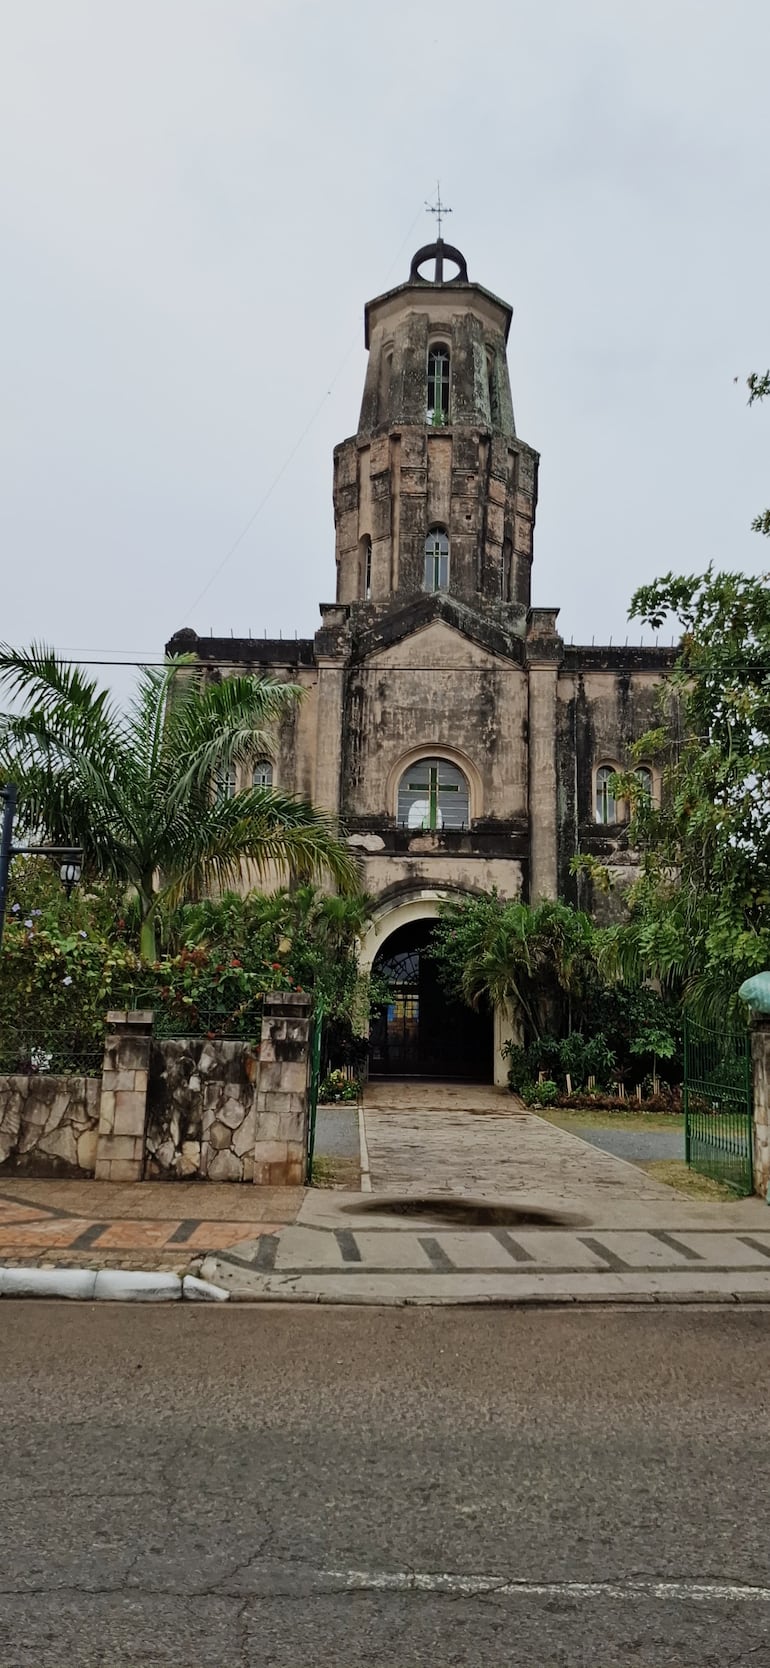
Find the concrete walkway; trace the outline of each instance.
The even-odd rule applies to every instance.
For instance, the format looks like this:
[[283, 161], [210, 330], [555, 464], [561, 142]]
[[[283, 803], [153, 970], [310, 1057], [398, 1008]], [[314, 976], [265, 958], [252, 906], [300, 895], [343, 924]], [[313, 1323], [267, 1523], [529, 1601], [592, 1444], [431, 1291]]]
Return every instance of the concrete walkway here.
[[[240, 1298], [402, 1304], [568, 1302], [770, 1301], [770, 1214], [759, 1199], [714, 1204], [687, 1199], [634, 1167], [521, 1108], [510, 1096], [488, 1087], [447, 1084], [381, 1083], [367, 1086], [365, 1119], [373, 1193], [368, 1196], [309, 1191], [296, 1221], [277, 1238], [256, 1240], [203, 1263], [202, 1272]], [[492, 1210], [491, 1220], [474, 1222], [475, 1201]]]
[[473, 1194], [492, 1199], [524, 1196], [547, 1209], [579, 1211], [592, 1217], [612, 1206], [622, 1210], [670, 1201], [671, 1190], [637, 1168], [551, 1124], [525, 1108], [507, 1092], [484, 1085], [392, 1081], [368, 1084], [365, 1097], [365, 1120], [373, 1191], [410, 1195]]

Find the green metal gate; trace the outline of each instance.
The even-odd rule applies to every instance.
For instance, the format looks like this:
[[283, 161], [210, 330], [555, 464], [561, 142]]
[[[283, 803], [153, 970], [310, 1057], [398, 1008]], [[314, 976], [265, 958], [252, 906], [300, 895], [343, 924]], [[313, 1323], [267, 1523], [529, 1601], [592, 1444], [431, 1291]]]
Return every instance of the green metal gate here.
[[318, 1007], [314, 1012], [312, 1020], [311, 1043], [311, 1066], [309, 1090], [306, 1178], [308, 1184], [312, 1184], [312, 1175], [315, 1140], [317, 1106], [320, 1082], [322, 1040], [323, 1028], [323, 1011]]
[[752, 1077], [750, 1039], [747, 1030], [713, 1030], [687, 1019], [684, 1028], [684, 1070], [685, 1156], [689, 1167], [727, 1184], [742, 1196], [753, 1191], [752, 1150], [753, 1146]]

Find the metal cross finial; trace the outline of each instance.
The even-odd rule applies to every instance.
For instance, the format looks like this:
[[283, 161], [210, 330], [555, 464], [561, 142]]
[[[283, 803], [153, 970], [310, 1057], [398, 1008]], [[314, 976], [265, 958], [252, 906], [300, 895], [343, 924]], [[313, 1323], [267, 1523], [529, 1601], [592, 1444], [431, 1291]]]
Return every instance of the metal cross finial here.
[[441, 241], [442, 229], [442, 218], [453, 211], [453, 210], [442, 203], [440, 195], [440, 182], [437, 182], [437, 199], [435, 205], [425, 204], [427, 212], [434, 214], [437, 219], [438, 240]]

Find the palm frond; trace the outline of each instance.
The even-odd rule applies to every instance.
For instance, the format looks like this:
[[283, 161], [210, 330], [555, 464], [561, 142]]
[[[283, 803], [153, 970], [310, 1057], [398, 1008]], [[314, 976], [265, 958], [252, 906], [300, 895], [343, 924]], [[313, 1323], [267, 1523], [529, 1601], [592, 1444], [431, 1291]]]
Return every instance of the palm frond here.
[[174, 803], [181, 803], [193, 796], [207, 797], [216, 774], [262, 756], [275, 757], [275, 727], [301, 696], [299, 686], [254, 677], [232, 677], [218, 683], [206, 682], [191, 696], [180, 678], [168, 706], [163, 753], [169, 793]]
[[199, 697], [202, 675], [202, 671], [195, 661], [195, 656], [189, 654], [170, 658], [163, 667], [147, 666], [140, 669], [135, 692], [129, 707], [128, 722], [135, 754], [145, 777], [150, 778], [157, 772], [162, 753], [164, 734], [168, 723], [170, 706], [175, 700], [179, 703], [181, 686], [187, 686], [188, 697], [195, 701]]
[[12, 698], [23, 698], [28, 710], [44, 716], [50, 726], [69, 736], [76, 734], [93, 742], [98, 738], [105, 742], [122, 728], [120, 718], [110, 702], [109, 691], [101, 689], [77, 667], [65, 665], [47, 645], [33, 643], [28, 651], [16, 650], [7, 645], [0, 645], [0, 687], [4, 687]]
[[341, 837], [334, 820], [317, 812], [310, 803], [267, 787], [246, 791], [232, 800], [212, 801], [187, 821], [186, 834], [177, 841], [174, 879], [163, 888], [175, 900], [214, 884], [221, 891], [241, 880], [246, 863], [262, 878], [277, 868], [290, 871], [302, 879], [314, 880], [327, 876], [344, 892], [357, 891], [360, 867]]

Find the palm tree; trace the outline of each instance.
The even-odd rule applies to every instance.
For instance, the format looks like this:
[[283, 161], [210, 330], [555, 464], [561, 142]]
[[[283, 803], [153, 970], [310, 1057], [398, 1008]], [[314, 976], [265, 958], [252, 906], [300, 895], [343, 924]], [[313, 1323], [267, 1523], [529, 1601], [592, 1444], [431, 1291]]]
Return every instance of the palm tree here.
[[0, 647], [0, 683], [22, 710], [0, 717], [0, 775], [18, 784], [21, 825], [54, 842], [82, 845], [85, 874], [116, 879], [138, 896], [141, 922], [140, 949], [145, 960], [156, 960], [156, 920], [160, 907], [212, 887], [219, 889], [236, 882], [247, 860], [261, 878], [276, 865], [301, 878], [330, 877], [344, 892], [357, 887], [357, 866], [332, 820], [304, 801], [266, 786], [231, 794], [236, 767], [274, 752], [270, 730], [300, 698], [299, 687], [264, 678], [237, 675], [213, 682], [189, 655], [171, 659], [162, 667], [143, 667], [132, 702], [124, 714], [83, 672], [59, 660], [50, 648], [33, 644], [28, 653]]
[[522, 1013], [528, 1032], [537, 1039], [552, 1023], [566, 999], [569, 1019], [573, 1000], [580, 996], [592, 964], [593, 925], [587, 916], [558, 901], [543, 900], [534, 907], [517, 900], [507, 901], [496, 895], [450, 905], [443, 911], [438, 938], [439, 961], [449, 968], [450, 980], [468, 1004], [477, 1008], [485, 999], [500, 1007]]

